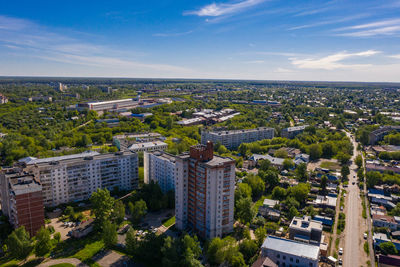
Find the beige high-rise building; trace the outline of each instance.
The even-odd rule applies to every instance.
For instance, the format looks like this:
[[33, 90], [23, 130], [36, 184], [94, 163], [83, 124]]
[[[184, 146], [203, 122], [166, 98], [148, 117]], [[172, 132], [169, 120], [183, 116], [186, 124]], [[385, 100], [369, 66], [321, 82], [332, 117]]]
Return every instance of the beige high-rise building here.
[[190, 152], [177, 156], [176, 163], [175, 195], [176, 227], [179, 229], [192, 229], [200, 236], [207, 239], [216, 237], [233, 231], [234, 215], [234, 198], [235, 176], [235, 162], [232, 158], [221, 157], [213, 154], [213, 144], [209, 142], [205, 145], [197, 145], [190, 148]]

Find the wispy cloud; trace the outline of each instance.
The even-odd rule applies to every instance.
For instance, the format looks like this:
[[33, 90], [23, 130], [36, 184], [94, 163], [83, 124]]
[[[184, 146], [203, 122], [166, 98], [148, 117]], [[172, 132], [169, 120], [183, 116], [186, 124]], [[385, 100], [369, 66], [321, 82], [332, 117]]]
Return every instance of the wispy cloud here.
[[249, 61], [244, 61], [244, 63], [249, 64], [262, 64], [266, 62], [263, 60], [251, 60]]
[[259, 4], [266, 1], [267, 0], [243, 0], [241, 1], [229, 3], [213, 3], [205, 6], [197, 10], [184, 12], [184, 15], [196, 15], [202, 17], [215, 17], [237, 13], [243, 10], [248, 8]]
[[396, 54], [398, 55], [390, 55], [389, 57], [391, 58], [400, 59], [400, 54]]
[[290, 28], [287, 30], [298, 30], [303, 29], [316, 27], [328, 25], [341, 23], [350, 21], [358, 19], [369, 16], [369, 14], [361, 14], [359, 15], [352, 16], [346, 17], [342, 17], [344, 18], [326, 20], [313, 23], [296, 26]]
[[341, 52], [331, 55], [320, 58], [305, 58], [307, 59], [290, 58], [292, 64], [297, 67], [301, 69], [321, 69], [325, 70], [344, 69], [350, 69], [361, 68], [371, 66], [371, 64], [346, 64], [341, 61], [351, 58], [358, 57], [369, 57], [380, 53], [380, 51], [373, 50], [361, 51], [363, 52], [353, 53]]
[[189, 31], [182, 32], [168, 33], [157, 33], [153, 34], [153, 36], [158, 37], [174, 37], [186, 35], [193, 33], [193, 31], [191, 30]]
[[368, 37], [380, 35], [396, 35], [400, 34], [400, 19], [391, 19], [387, 20], [378, 21], [362, 24], [341, 28], [334, 30], [338, 32], [344, 32], [337, 34], [341, 36], [360, 37]]
[[31, 57], [39, 58], [50, 61], [67, 63], [77, 65], [94, 66], [98, 67], [119, 69], [124, 68], [130, 69], [133, 73], [144, 68], [155, 71], [170, 72], [180, 72], [187, 73], [192, 71], [183, 67], [166, 64], [152, 63], [147, 62], [145, 63], [131, 59], [133, 55], [137, 56], [142, 54], [135, 51], [124, 51], [112, 48], [102, 45], [96, 45], [83, 40], [50, 30], [29, 20], [0, 16], [0, 43], [11, 49], [17, 50]]

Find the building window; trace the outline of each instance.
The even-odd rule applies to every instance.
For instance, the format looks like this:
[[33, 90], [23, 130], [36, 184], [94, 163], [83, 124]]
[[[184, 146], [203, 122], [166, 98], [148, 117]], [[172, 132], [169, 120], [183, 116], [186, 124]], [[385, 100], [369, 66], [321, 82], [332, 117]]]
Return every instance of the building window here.
[[283, 260], [287, 259], [286, 258], [285, 254], [283, 257]]
[[296, 259], [296, 263], [299, 263], [299, 259]]
[[290, 261], [291, 262], [293, 262], [293, 258], [291, 256]]
[[[277, 254], [277, 258], [279, 259], [280, 258], [280, 254]], [[278, 265], [279, 265], [279, 264], [278, 263]]]

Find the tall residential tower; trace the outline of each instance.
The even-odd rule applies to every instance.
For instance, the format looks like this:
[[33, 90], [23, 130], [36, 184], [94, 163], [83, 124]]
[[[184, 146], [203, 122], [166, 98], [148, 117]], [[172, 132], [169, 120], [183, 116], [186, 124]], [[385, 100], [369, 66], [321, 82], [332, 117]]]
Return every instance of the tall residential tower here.
[[176, 161], [175, 199], [176, 221], [176, 227], [180, 229], [191, 228], [203, 238], [213, 238], [230, 232], [233, 230], [235, 171], [235, 161], [229, 158], [213, 155], [213, 145], [210, 141], [205, 145], [197, 145], [190, 148], [190, 152], [177, 156]]

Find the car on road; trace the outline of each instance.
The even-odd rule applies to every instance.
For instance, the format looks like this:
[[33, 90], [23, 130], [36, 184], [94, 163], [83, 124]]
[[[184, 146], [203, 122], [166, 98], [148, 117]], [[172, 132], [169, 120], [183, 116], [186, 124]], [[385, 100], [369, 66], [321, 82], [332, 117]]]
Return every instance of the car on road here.
[[355, 174], [354, 176], [353, 174], [353, 178], [356, 178]]
[[353, 180], [352, 185], [355, 185], [355, 182]]
[[363, 235], [364, 239], [367, 239], [368, 236], [367, 233], [364, 233]]
[[343, 263], [341, 257], [338, 261], [339, 265], [342, 265]]
[[343, 253], [343, 248], [339, 248], [339, 255], [342, 255]]

